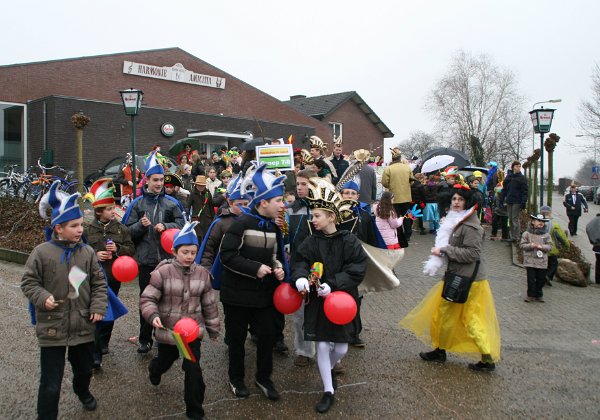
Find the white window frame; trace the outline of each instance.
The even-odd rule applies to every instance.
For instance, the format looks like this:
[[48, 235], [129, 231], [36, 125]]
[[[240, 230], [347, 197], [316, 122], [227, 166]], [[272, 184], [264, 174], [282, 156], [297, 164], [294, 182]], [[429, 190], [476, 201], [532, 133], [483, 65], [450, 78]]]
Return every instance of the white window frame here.
[[1, 105], [18, 106], [23, 106], [24, 110], [23, 111], [23, 130], [22, 153], [22, 157], [21, 155], [24, 170], [28, 169], [28, 162], [27, 158], [28, 152], [27, 119], [27, 115], [28, 107], [26, 103], [17, 103], [1, 101], [0, 102]]
[[[332, 138], [334, 141], [337, 137], [341, 137], [343, 138], [342, 134], [343, 132], [343, 124], [340, 122], [330, 122], [328, 123], [332, 131]], [[336, 136], [335, 133], [335, 126], [339, 126], [339, 136]]]

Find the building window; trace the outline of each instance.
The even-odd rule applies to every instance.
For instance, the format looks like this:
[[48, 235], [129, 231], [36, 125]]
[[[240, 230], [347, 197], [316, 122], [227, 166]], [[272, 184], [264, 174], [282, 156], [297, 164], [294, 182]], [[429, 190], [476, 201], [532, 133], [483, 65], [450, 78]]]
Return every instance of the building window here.
[[329, 125], [331, 129], [332, 133], [332, 136], [333, 140], [334, 140], [342, 136], [342, 123], [330, 122]]
[[0, 169], [5, 166], [13, 164], [21, 164], [22, 143], [24, 138], [24, 106], [16, 104], [0, 103]]

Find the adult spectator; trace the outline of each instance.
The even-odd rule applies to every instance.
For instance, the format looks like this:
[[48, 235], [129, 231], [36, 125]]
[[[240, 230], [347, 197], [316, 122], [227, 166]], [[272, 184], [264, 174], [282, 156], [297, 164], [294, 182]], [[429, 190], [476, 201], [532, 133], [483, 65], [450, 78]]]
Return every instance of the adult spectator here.
[[586, 231], [588, 238], [590, 242], [593, 246], [593, 250], [595, 254], [596, 261], [595, 270], [595, 282], [597, 285], [600, 284], [600, 213], [598, 213], [594, 219], [588, 223], [586, 227]]
[[577, 236], [577, 228], [578, 220], [582, 213], [582, 207], [587, 214], [588, 210], [588, 205], [583, 194], [579, 193], [575, 185], [571, 185], [569, 193], [566, 194], [563, 201], [569, 221], [568, 228], [571, 236]]
[[339, 179], [343, 174], [349, 166], [349, 162], [345, 158], [343, 154], [343, 145], [341, 136], [334, 140], [333, 155], [329, 159], [334, 167], [337, 174], [337, 176], [333, 178], [333, 184], [337, 185]]
[[520, 214], [526, 207], [528, 196], [528, 190], [527, 179], [521, 172], [521, 165], [519, 161], [514, 161], [511, 166], [511, 172], [504, 182], [504, 187], [501, 194], [501, 205], [505, 203], [507, 210], [508, 218], [510, 222], [510, 241], [512, 242], [520, 240]]
[[[164, 191], [164, 170], [158, 161], [154, 150], [149, 156], [146, 162], [145, 171], [147, 182], [142, 191], [142, 195], [132, 202], [121, 222], [129, 228], [136, 249], [135, 258], [139, 266], [139, 294], [141, 294], [149, 283], [151, 273], [156, 267], [160, 261], [171, 256], [163, 250], [160, 242], [161, 234], [167, 229], [174, 228], [181, 229], [184, 224], [182, 212], [176, 199], [166, 195]], [[152, 335], [152, 326], [144, 320], [140, 311], [140, 327], [138, 353], [149, 353], [153, 345]]]
[[192, 152], [192, 147], [190, 143], [186, 143], [184, 146], [184, 150], [180, 152], [177, 156], [177, 163], [180, 163], [183, 156], [186, 156], [189, 162], [191, 161], [193, 150]]
[[[382, 185], [394, 194], [393, 200], [394, 208], [398, 217], [404, 216], [411, 206], [412, 197], [411, 192], [411, 183], [414, 178], [409, 165], [402, 162], [402, 155], [399, 147], [395, 147], [391, 150], [392, 158], [392, 162], [389, 166], [385, 168], [382, 177]], [[407, 242], [412, 228], [412, 220], [405, 216], [403, 224], [403, 232], [398, 232], [400, 242], [405, 237]]]
[[360, 186], [359, 195], [361, 199], [361, 202], [371, 205], [376, 199], [377, 195], [377, 176], [374, 167], [367, 164], [371, 153], [365, 149], [359, 149], [353, 152], [354, 158], [358, 161], [366, 162], [357, 174], [360, 180]]

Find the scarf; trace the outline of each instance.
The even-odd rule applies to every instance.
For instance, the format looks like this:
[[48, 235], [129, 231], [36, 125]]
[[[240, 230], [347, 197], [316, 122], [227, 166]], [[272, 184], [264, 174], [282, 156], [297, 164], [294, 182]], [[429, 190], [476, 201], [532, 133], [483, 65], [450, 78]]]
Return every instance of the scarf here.
[[[468, 214], [473, 209], [468, 209], [461, 211], [449, 211], [442, 223], [436, 235], [435, 243], [435, 247], [440, 248], [448, 246], [450, 237], [455, 228]], [[435, 276], [437, 272], [447, 261], [447, 257], [441, 257], [433, 255], [430, 255], [428, 259], [424, 264], [423, 273], [431, 276]]]

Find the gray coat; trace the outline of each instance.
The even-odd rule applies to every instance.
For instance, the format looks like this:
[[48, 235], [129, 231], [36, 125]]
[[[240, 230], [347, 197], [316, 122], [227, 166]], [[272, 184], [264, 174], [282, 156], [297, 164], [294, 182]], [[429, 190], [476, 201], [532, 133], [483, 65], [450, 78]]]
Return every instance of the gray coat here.
[[[162, 260], [171, 257], [162, 248], [160, 242], [161, 235], [153, 229], [156, 224], [162, 223], [166, 229], [175, 228], [180, 229], [184, 226], [184, 221], [182, 213], [179, 207], [173, 199], [164, 195], [164, 193], [157, 194], [149, 193], [144, 187], [143, 196], [139, 201], [135, 201], [132, 205], [131, 211], [128, 211], [128, 216], [124, 223], [129, 228], [136, 250], [135, 256], [138, 264], [149, 266], [155, 266]], [[140, 221], [145, 213], [153, 225], [144, 227]]]
[[440, 250], [446, 254], [449, 260], [447, 270], [453, 273], [469, 278], [472, 276], [476, 266], [476, 263], [479, 259], [480, 263], [475, 279], [475, 281], [487, 279], [487, 274], [482, 256], [482, 248], [484, 240], [484, 231], [481, 225], [474, 206], [468, 215], [461, 221], [456, 226], [449, 241], [449, 245]]
[[[54, 236], [55, 242], [46, 242], [37, 246], [30, 255], [25, 266], [25, 272], [22, 279], [21, 288], [26, 297], [35, 307], [37, 321], [36, 333], [40, 347], [73, 346], [94, 341], [95, 325], [90, 320], [90, 313], [105, 315], [108, 305], [107, 288], [103, 273], [99, 267], [95, 253], [91, 247], [80, 242], [76, 244], [58, 240]], [[79, 296], [73, 299], [67, 297], [71, 289], [68, 279], [69, 270], [76, 265], [89, 275], [78, 288]], [[52, 294], [59, 305], [54, 309], [49, 311], [45, 309], [45, 302]]]
[[600, 245], [600, 214], [597, 214], [595, 218], [587, 224], [586, 228], [586, 232], [589, 240], [591, 244], [595, 246]]
[[[548, 253], [552, 248], [552, 241], [549, 232], [535, 232], [525, 231], [522, 236], [520, 244], [523, 255], [523, 266], [528, 267], [546, 269], [548, 266]], [[533, 243], [542, 245], [541, 252], [542, 250], [541, 257], [538, 256], [538, 249], [533, 247]]]

